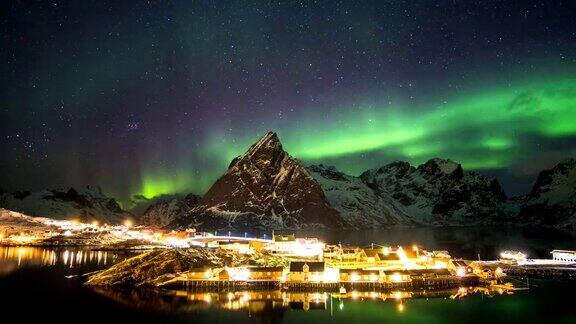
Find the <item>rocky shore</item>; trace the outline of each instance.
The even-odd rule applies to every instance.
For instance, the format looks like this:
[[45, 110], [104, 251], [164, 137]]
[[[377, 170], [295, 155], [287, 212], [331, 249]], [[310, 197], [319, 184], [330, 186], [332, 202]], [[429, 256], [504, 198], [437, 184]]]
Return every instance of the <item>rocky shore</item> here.
[[134, 287], [138, 286], [159, 287], [192, 269], [206, 268], [234, 267], [243, 265], [260, 266], [286, 266], [286, 259], [262, 253], [255, 253], [251, 255], [247, 255], [221, 250], [200, 249], [181, 249], [159, 250], [143, 253], [118, 263], [107, 269], [90, 276], [85, 284], [95, 286], [117, 286]]

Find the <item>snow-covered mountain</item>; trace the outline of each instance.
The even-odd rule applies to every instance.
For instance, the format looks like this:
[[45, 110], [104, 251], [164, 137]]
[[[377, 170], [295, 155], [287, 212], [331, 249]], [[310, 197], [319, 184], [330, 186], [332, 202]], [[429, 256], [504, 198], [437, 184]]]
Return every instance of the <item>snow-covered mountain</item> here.
[[187, 195], [164, 195], [150, 199], [139, 196], [134, 199], [135, 205], [131, 210], [132, 213], [138, 216], [138, 224], [149, 225], [160, 227], [164, 227], [175, 221], [176, 219], [185, 218], [187, 214], [198, 204], [201, 198], [200, 196], [191, 193]]
[[366, 171], [359, 178], [380, 195], [392, 201], [395, 208], [401, 211], [416, 223], [427, 225], [465, 225], [497, 223], [506, 221], [506, 216], [503, 205], [506, 201], [506, 197], [497, 180], [482, 175], [476, 172], [464, 171], [461, 165], [450, 160], [434, 158], [417, 167], [412, 166], [406, 162], [394, 162], [379, 168]]
[[566, 228], [576, 228], [576, 159], [572, 158], [558, 164], [551, 169], [542, 171], [539, 175], [520, 212], [520, 219], [525, 222], [531, 224], [538, 224]]
[[177, 221], [174, 225], [185, 226], [191, 225], [206, 229], [235, 228], [237, 229], [278, 228], [327, 227], [333, 228], [343, 227], [345, 222], [338, 212], [330, 206], [319, 184], [298, 161], [285, 152], [276, 134], [269, 131], [243, 155], [236, 157], [231, 163], [226, 173], [218, 179], [188, 216]]
[[100, 188], [88, 186], [81, 189], [70, 188], [66, 190], [46, 190], [34, 192], [24, 191], [20, 191], [0, 194], [0, 207], [23, 213], [27, 215], [42, 217], [47, 217], [57, 219], [71, 219], [73, 218], [88, 222], [93, 221], [103, 222], [113, 224], [120, 223], [130, 215], [123, 211], [121, 207], [116, 200], [105, 195]]
[[413, 225], [414, 223], [409, 216], [395, 206], [394, 202], [385, 195], [380, 195], [378, 191], [374, 190], [358, 177], [351, 176], [339, 171], [334, 166], [312, 165], [307, 168], [310, 173], [318, 182], [322, 188], [329, 202], [353, 228], [373, 228], [386, 226], [409, 225]]

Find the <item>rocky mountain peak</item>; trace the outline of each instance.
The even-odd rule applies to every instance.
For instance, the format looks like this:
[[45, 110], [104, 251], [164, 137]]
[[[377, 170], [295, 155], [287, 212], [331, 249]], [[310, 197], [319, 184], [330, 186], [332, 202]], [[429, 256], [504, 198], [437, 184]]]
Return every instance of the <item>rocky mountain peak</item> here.
[[232, 171], [238, 171], [240, 166], [249, 166], [257, 169], [267, 176], [272, 176], [287, 155], [276, 133], [272, 132], [268, 132], [254, 144], [249, 149], [245, 154], [240, 156], [233, 160], [230, 166], [230, 169], [236, 169]]
[[540, 224], [568, 228], [576, 228], [576, 159], [572, 158], [557, 164], [552, 169], [541, 171], [525, 203], [520, 212], [520, 218], [526, 222], [532, 224]]
[[[554, 185], [556, 180], [565, 181], [569, 181], [570, 175], [576, 173], [576, 159], [573, 158], [566, 160], [559, 163], [550, 169], [541, 171], [538, 176], [536, 181], [531, 191], [529, 196], [532, 198], [536, 197], [549, 190], [549, 187]], [[573, 180], [576, 181], [576, 178]]]
[[260, 226], [270, 228], [294, 228], [310, 226], [339, 227], [344, 223], [337, 211], [330, 207], [320, 186], [310, 175], [300, 162], [285, 152], [276, 133], [268, 132], [248, 149], [246, 153], [233, 160], [228, 170], [208, 191], [186, 221], [209, 228], [220, 228], [224, 227], [241, 228]]
[[252, 145], [246, 153], [248, 155], [254, 156], [254, 155], [270, 153], [270, 152], [283, 151], [283, 147], [276, 133], [269, 131], [256, 142]]
[[453, 174], [455, 171], [461, 175], [463, 170], [460, 164], [448, 159], [434, 158], [429, 160], [425, 163], [419, 166], [418, 167], [418, 171], [419, 170], [426, 174], [432, 175], [436, 175], [440, 176]]

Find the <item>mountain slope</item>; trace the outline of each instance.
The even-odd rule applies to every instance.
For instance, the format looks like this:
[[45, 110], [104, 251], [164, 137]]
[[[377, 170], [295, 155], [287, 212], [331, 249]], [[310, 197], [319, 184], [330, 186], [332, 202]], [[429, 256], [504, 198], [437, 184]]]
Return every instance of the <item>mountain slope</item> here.
[[312, 165], [307, 168], [314, 179], [316, 179], [321, 186], [329, 202], [353, 228], [375, 228], [385, 226], [408, 225], [414, 225], [413, 221], [393, 204], [388, 198], [380, 195], [359, 178], [351, 176], [339, 171], [334, 166]]
[[0, 195], [0, 207], [19, 212], [32, 216], [47, 217], [57, 219], [68, 219], [75, 218], [86, 222], [97, 221], [113, 224], [122, 222], [129, 214], [123, 211], [115, 199], [106, 196], [101, 189], [88, 186], [79, 190], [72, 188], [65, 190], [46, 190], [35, 192], [23, 191], [19, 191], [11, 193], [5, 193]]
[[461, 165], [449, 160], [435, 158], [417, 167], [412, 166], [406, 162], [394, 162], [379, 168], [364, 172], [360, 177], [363, 182], [378, 192], [380, 196], [387, 197], [394, 202], [394, 206], [416, 222], [425, 225], [465, 225], [499, 223], [506, 220], [506, 216], [502, 206], [506, 202], [506, 197], [497, 180], [483, 176], [476, 172], [466, 172], [462, 169]]
[[244, 154], [234, 159], [231, 163], [227, 172], [215, 182], [199, 203], [186, 218], [177, 220], [176, 225], [186, 225], [190, 224], [210, 229], [229, 228], [299, 228], [312, 226], [319, 227], [342, 227], [345, 223], [339, 213], [329, 205], [320, 186], [300, 163], [285, 152], [276, 134], [269, 131]]
[[572, 158], [558, 164], [551, 169], [540, 172], [531, 192], [527, 197], [525, 203], [520, 212], [520, 219], [525, 222], [531, 224], [538, 224], [566, 228], [576, 228], [576, 159]]
[[151, 199], [147, 199], [143, 197], [136, 197], [136, 206], [130, 211], [139, 217], [139, 223], [143, 225], [150, 225], [160, 227], [164, 227], [175, 221], [176, 219], [183, 218], [198, 204], [201, 198], [200, 196], [191, 193], [185, 196], [179, 195], [164, 195]]

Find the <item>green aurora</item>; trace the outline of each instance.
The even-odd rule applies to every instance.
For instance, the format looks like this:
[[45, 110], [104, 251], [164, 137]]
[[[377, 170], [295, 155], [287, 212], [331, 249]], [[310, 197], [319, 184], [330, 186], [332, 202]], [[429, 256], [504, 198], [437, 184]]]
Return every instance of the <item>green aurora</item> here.
[[[263, 122], [278, 133], [286, 150], [306, 164], [329, 163], [348, 173], [357, 174], [369, 168], [379, 166], [391, 160], [400, 159], [417, 164], [433, 157], [449, 158], [462, 164], [467, 170], [504, 169], [514, 164], [521, 158], [529, 158], [525, 152], [534, 152], [537, 141], [556, 141], [576, 135], [576, 81], [571, 79], [527, 83], [511, 87], [483, 91], [417, 109], [403, 106], [369, 104], [359, 109], [338, 109], [343, 112], [318, 122], [314, 115], [300, 120]], [[198, 151], [212, 166], [211, 171], [200, 176], [188, 165], [175, 172], [158, 172], [154, 170], [147, 170], [142, 178], [141, 186], [134, 191], [148, 197], [183, 191], [203, 192], [223, 172], [234, 157], [241, 154], [268, 129], [255, 128], [230, 133], [214, 135], [202, 145]], [[407, 111], [416, 111], [419, 113], [403, 113]]]

